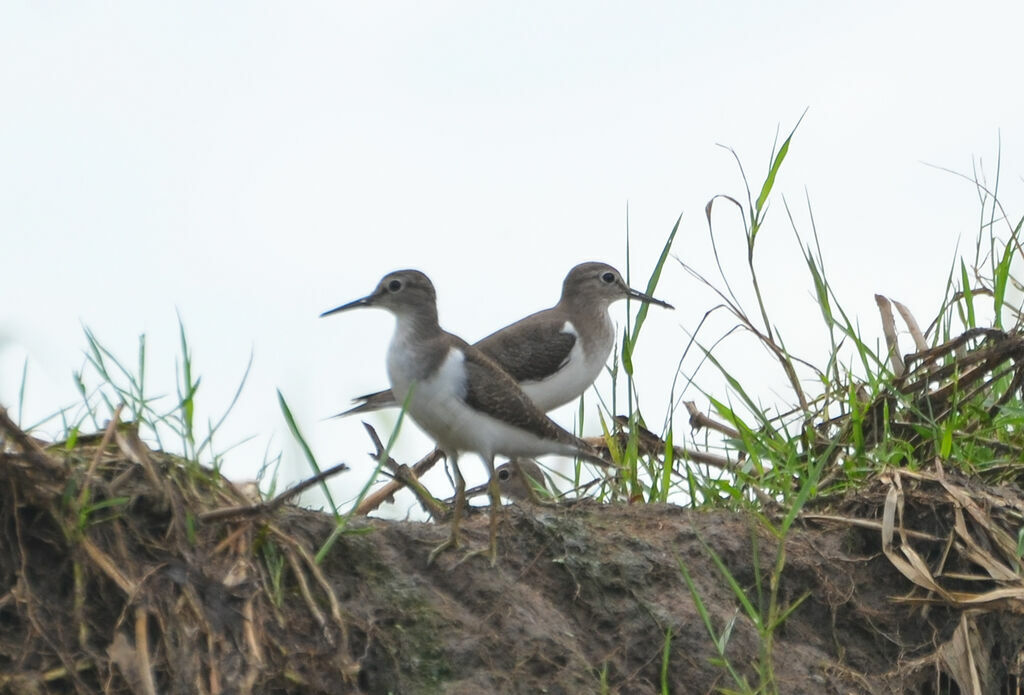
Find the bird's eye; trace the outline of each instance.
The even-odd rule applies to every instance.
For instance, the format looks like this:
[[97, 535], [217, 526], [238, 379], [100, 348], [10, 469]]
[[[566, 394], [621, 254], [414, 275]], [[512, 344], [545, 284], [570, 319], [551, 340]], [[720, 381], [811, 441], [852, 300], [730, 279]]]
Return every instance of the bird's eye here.
[[605, 272], [601, 277], [602, 281], [608, 284], [615, 282], [615, 277], [614, 273], [610, 272]]
[[388, 283], [388, 290], [393, 293], [398, 292], [402, 287], [402, 281], [395, 279]]
[[498, 476], [499, 480], [504, 481], [509, 479], [511, 474], [508, 469], [504, 469], [498, 472]]

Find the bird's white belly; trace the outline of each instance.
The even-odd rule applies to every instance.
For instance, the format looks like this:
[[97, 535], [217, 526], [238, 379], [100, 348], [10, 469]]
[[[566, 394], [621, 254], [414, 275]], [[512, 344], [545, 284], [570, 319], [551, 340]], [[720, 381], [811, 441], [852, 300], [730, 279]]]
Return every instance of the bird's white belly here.
[[510, 456], [536, 456], [555, 453], [571, 454], [576, 450], [572, 447], [543, 439], [524, 430], [472, 409], [465, 401], [467, 390], [464, 352], [456, 348], [451, 348], [438, 370], [424, 378], [413, 382], [402, 358], [389, 355], [388, 370], [395, 396], [399, 403], [405, 402], [410, 389], [412, 393], [407, 411], [410, 417], [437, 442], [438, 446], [449, 453], [464, 452], [475, 452], [486, 458], [499, 454]]
[[[589, 352], [583, 349], [582, 340], [577, 340], [570, 353], [566, 364], [554, 374], [543, 380], [527, 382], [521, 382], [520, 386], [527, 395], [542, 411], [547, 412], [575, 400], [586, 391], [599, 375], [606, 363], [614, 340], [613, 333], [609, 325], [606, 338], [603, 334]], [[566, 322], [564, 331], [579, 335], [570, 322]]]
[[439, 447], [448, 452], [476, 452], [487, 460], [496, 455], [533, 457], [549, 454], [575, 454], [575, 447], [543, 439], [526, 431], [474, 410], [460, 400], [437, 400], [421, 404], [415, 390], [409, 413], [419, 426], [435, 438]]

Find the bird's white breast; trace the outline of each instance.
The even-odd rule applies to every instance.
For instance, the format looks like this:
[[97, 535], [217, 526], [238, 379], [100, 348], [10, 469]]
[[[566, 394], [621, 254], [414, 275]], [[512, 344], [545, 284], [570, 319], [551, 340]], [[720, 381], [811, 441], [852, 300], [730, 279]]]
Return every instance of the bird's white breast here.
[[399, 403], [404, 402], [411, 386], [413, 394], [409, 400], [408, 414], [424, 431], [434, 438], [440, 448], [450, 453], [469, 451], [478, 453], [488, 459], [496, 454], [512, 456], [537, 456], [550, 453], [572, 454], [574, 447], [545, 440], [524, 430], [472, 409], [466, 401], [468, 379], [464, 351], [451, 346], [436, 371], [417, 379], [411, 377], [414, 361], [400, 350], [389, 350], [388, 369], [393, 391]]
[[438, 442], [442, 449], [456, 452], [465, 448], [458, 434], [464, 427], [468, 408], [465, 404], [467, 389], [467, 376], [465, 368], [465, 355], [461, 349], [450, 347], [435, 371], [420, 376], [415, 369], [421, 363], [410, 345], [396, 332], [388, 353], [387, 366], [392, 390], [399, 404], [404, 403], [411, 388], [412, 393], [408, 408], [408, 414], [419, 426]]
[[[412, 384], [416, 384], [414, 398], [421, 403], [425, 399], [432, 401], [447, 398], [464, 398], [466, 391], [465, 357], [461, 349], [451, 345], [439, 362], [424, 352], [432, 348], [416, 340], [416, 336], [399, 322], [388, 350], [386, 364], [392, 391], [398, 403], [403, 403]], [[426, 370], [425, 365], [437, 365], [432, 371]]]
[[577, 399], [595, 380], [606, 363], [614, 341], [614, 331], [610, 319], [606, 313], [601, 313], [602, 326], [587, 344], [580, 338], [579, 332], [570, 320], [565, 322], [562, 332], [574, 335], [577, 339], [566, 362], [562, 368], [546, 379], [519, 383], [523, 390], [540, 409], [546, 412]]

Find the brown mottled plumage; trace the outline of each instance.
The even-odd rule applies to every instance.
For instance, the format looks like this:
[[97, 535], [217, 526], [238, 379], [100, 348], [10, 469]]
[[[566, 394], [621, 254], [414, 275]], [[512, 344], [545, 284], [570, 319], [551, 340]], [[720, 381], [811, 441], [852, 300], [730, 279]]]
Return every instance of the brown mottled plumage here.
[[[530, 315], [480, 340], [474, 346], [496, 362], [513, 378], [542, 411], [547, 412], [576, 399], [588, 388], [604, 366], [614, 342], [614, 327], [608, 315], [608, 307], [614, 301], [631, 298], [671, 308], [668, 304], [628, 287], [616, 269], [604, 263], [588, 262], [575, 266], [565, 277], [560, 301], [553, 307]], [[398, 405], [389, 389], [356, 398], [357, 405], [339, 416], [368, 412]]]
[[450, 538], [431, 553], [431, 561], [441, 550], [458, 545], [458, 529], [465, 498], [465, 482], [457, 465], [460, 452], [471, 451], [479, 453], [489, 467], [492, 508], [490, 550], [492, 563], [496, 561], [497, 508], [500, 501], [494, 470], [494, 455], [534, 456], [552, 453], [573, 456], [608, 464], [595, 449], [548, 418], [496, 362], [458, 337], [444, 331], [438, 324], [435, 291], [428, 277], [420, 271], [402, 270], [385, 275], [371, 295], [325, 312], [322, 316], [360, 307], [381, 307], [396, 315], [396, 326], [387, 355], [387, 369], [393, 394], [408, 405], [408, 415], [433, 437], [451, 462], [456, 484], [456, 500]]

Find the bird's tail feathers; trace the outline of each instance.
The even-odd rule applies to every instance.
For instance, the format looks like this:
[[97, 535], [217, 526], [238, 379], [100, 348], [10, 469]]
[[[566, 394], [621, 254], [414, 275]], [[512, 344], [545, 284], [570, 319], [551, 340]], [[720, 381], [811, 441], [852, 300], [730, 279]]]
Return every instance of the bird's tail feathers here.
[[331, 416], [333, 418], [345, 417], [356, 414], [373, 412], [390, 407], [396, 407], [399, 405], [395, 400], [390, 390], [383, 390], [354, 398], [353, 402], [357, 404], [354, 407]]

